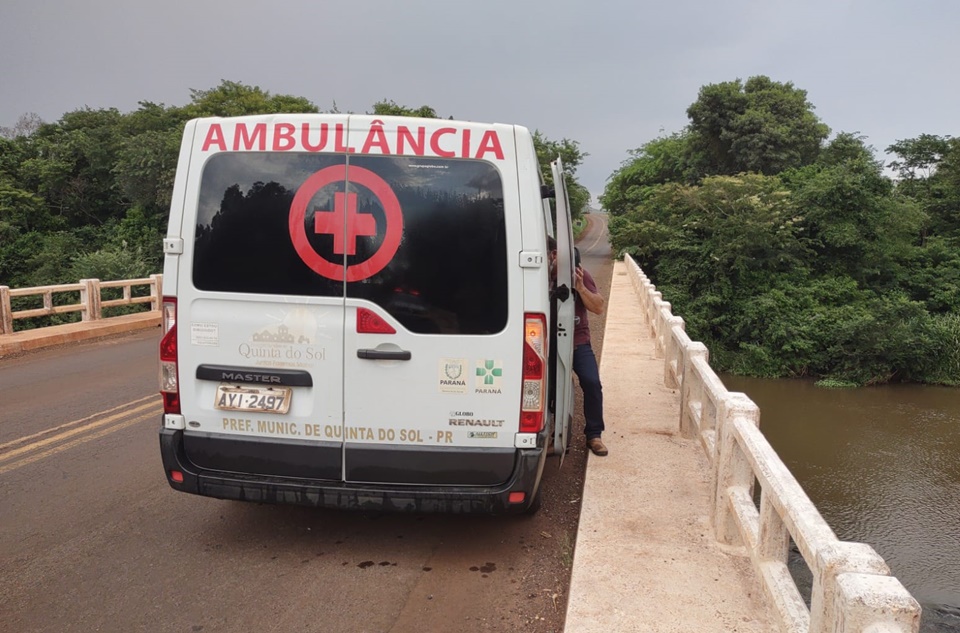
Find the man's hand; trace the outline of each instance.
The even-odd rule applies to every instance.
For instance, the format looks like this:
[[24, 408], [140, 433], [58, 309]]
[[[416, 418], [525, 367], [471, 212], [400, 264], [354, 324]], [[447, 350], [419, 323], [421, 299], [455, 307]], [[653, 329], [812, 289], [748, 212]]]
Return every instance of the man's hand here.
[[586, 289], [583, 282], [583, 271], [582, 267], [577, 267], [575, 270], [575, 277], [574, 282], [576, 290], [581, 293]]
[[601, 295], [588, 289], [583, 282], [584, 274], [582, 267], [576, 267], [575, 272], [574, 287], [588, 311], [597, 314], [602, 314], [605, 307], [605, 301]]

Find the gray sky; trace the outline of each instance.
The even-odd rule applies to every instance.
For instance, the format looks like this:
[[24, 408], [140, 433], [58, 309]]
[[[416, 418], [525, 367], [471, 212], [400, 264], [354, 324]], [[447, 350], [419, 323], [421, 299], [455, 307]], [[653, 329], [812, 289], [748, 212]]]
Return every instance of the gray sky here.
[[211, 89], [225, 79], [258, 86], [272, 93], [306, 97], [322, 109], [365, 112], [384, 97], [409, 106], [430, 105], [443, 116], [486, 122], [516, 123], [539, 129], [551, 139], [574, 138], [589, 155], [577, 174], [596, 198], [629, 151], [664, 133], [679, 131], [687, 122], [685, 111], [703, 85], [763, 74], [806, 90], [820, 118], [834, 131], [860, 132], [885, 160], [884, 148], [895, 141], [922, 133], [960, 136], [960, 36], [960, 3], [956, 0], [679, 0], [664, 2], [616, 0], [566, 1], [354, 0], [342, 1], [166, 0], [148, 3], [131, 0], [0, 0], [0, 125], [13, 125], [22, 113], [35, 112], [48, 122], [83, 106], [134, 111], [141, 100], [172, 105], [188, 104], [191, 89]]

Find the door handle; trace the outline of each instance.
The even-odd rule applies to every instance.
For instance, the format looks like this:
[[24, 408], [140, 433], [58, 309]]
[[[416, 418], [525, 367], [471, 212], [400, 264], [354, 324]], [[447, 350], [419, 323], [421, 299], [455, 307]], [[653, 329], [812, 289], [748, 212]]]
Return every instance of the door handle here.
[[357, 357], [361, 359], [384, 360], [410, 360], [412, 356], [411, 352], [406, 350], [387, 350], [371, 349], [357, 349]]

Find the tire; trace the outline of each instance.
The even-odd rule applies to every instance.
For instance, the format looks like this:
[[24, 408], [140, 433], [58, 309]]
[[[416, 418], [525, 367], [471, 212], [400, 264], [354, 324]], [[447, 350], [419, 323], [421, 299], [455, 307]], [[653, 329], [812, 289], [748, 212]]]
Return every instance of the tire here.
[[542, 505], [542, 495], [539, 486], [533, 499], [528, 507], [524, 511], [525, 514], [532, 515], [536, 514], [540, 509]]

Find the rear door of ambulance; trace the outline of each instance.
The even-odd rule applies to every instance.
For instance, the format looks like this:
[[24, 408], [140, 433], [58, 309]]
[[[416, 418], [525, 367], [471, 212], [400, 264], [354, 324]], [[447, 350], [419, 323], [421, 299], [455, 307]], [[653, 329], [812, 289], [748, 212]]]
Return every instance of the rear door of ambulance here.
[[196, 123], [181, 226], [171, 223], [166, 272], [176, 267], [176, 283], [180, 400], [185, 422], [184, 447], [188, 459], [200, 468], [238, 473], [342, 481], [345, 264], [353, 247], [344, 240], [344, 209], [349, 210], [346, 180], [347, 163], [346, 142], [347, 116], [287, 116], [202, 119]]
[[513, 128], [422, 119], [378, 119], [367, 116], [350, 116], [345, 238], [347, 251], [343, 376], [344, 442], [344, 476], [348, 482], [380, 484], [490, 486], [508, 481], [514, 467], [520, 413], [524, 323], [522, 282], [518, 260], [521, 247], [518, 183]]
[[524, 316], [518, 259], [521, 248], [514, 143], [510, 126], [465, 126], [440, 120], [411, 120], [384, 126], [369, 117], [289, 116], [198, 121], [196, 126], [181, 227], [171, 226], [171, 235], [183, 235], [177, 269], [180, 395], [187, 457], [199, 467], [220, 471], [368, 483], [484, 486], [502, 483], [512, 474], [519, 423]]
[[564, 168], [560, 156], [551, 163], [555, 194], [557, 255], [556, 267], [557, 335], [556, 340], [555, 371], [556, 381], [554, 435], [555, 447], [563, 447], [558, 451], [562, 465], [570, 439], [574, 407], [573, 358], [575, 319], [574, 274], [575, 262], [571, 215]]

